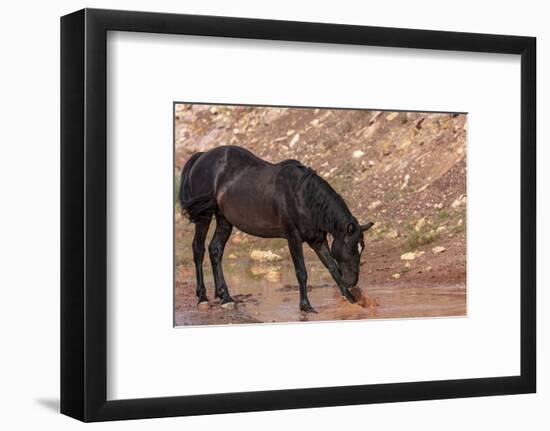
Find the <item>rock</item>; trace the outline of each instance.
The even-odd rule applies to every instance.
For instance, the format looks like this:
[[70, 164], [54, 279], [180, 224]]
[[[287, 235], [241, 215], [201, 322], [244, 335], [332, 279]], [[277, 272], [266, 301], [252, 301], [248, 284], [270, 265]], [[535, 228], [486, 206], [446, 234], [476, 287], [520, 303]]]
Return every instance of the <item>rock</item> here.
[[424, 217], [420, 219], [419, 219], [416, 224], [415, 227], [415, 231], [418, 232], [420, 231], [425, 224], [426, 222], [425, 218]]
[[422, 251], [415, 251], [413, 252], [409, 252], [405, 253], [400, 256], [401, 260], [413, 260], [421, 256], [426, 252]]
[[463, 223], [463, 219], [462, 218], [460, 219], [459, 220], [457, 224], [457, 226], [461, 226]]
[[391, 121], [396, 118], [399, 114], [399, 112], [395, 112], [388, 114], [386, 117], [387, 121]]
[[228, 257], [230, 259], [237, 259], [237, 256], [234, 254], [229, 254]]
[[431, 265], [430, 267], [429, 265], [426, 269], [426, 272], [430, 272], [432, 269]]
[[290, 142], [289, 145], [290, 148], [294, 148], [294, 147], [297, 143], [299, 140], [300, 136], [297, 132], [297, 135], [296, 133]]
[[401, 141], [399, 145], [399, 149], [403, 150], [410, 146], [412, 142], [410, 139], [406, 139], [402, 141]]
[[446, 227], [444, 226], [439, 226], [436, 230], [437, 233], [441, 232], [446, 230]]
[[382, 202], [378, 200], [373, 202], [368, 206], [368, 207], [369, 210], [373, 210], [377, 208], [382, 205]]
[[372, 125], [382, 113], [382, 111], [375, 111], [374, 110], [373, 115], [369, 121], [369, 125]]
[[375, 165], [375, 162], [373, 160], [369, 160], [368, 165], [371, 167]]
[[401, 189], [403, 189], [407, 187], [409, 183], [410, 177], [409, 173], [408, 175], [407, 173], [404, 178], [404, 181], [402, 185], [401, 184]]
[[293, 129], [289, 130], [286, 132], [287, 137], [288, 136], [289, 136], [293, 134], [294, 134], [295, 130]]
[[265, 251], [255, 249], [251, 251], [250, 255], [250, 259], [261, 262], [269, 262], [278, 261], [282, 260], [282, 257], [274, 253], [269, 250]]
[[466, 204], [466, 197], [465, 195], [461, 195], [459, 198], [454, 201], [451, 205], [452, 208], [455, 209], [465, 204]]
[[359, 158], [363, 157], [366, 153], [361, 150], [357, 150], [353, 152], [352, 157], [355, 158]]
[[394, 239], [398, 237], [399, 235], [397, 230], [394, 229], [387, 233], [386, 238], [389, 239]]
[[[260, 277], [258, 276], [263, 276], [269, 272], [272, 268], [269, 266], [265, 265], [261, 263], [254, 263], [250, 265], [249, 270], [252, 275], [255, 276]], [[273, 268], [274, 271], [276, 269], [274, 268]]]
[[319, 119], [315, 119], [311, 121], [310, 124], [315, 127], [319, 125], [320, 121]]
[[432, 249], [432, 253], [436, 254], [441, 253], [447, 250], [446, 249], [446, 248], [442, 246], [438, 246], [433, 248]]
[[414, 260], [415, 258], [416, 257], [414, 252], [409, 252], [402, 254], [400, 258], [402, 259], [400, 260]]
[[331, 176], [332, 176], [332, 175], [338, 168], [336, 167], [331, 168], [328, 172], [327, 172], [322, 175], [326, 177], [327, 177], [327, 178]]
[[410, 262], [411, 261], [407, 261], [405, 265], [406, 268], [410, 268], [411, 267]]
[[274, 270], [269, 270], [264, 276], [267, 280], [273, 282], [277, 282], [281, 280], [282, 279], [282, 275], [280, 271]]
[[392, 278], [397, 279], [401, 278], [400, 277], [400, 274], [398, 273], [396, 273], [392, 275]]

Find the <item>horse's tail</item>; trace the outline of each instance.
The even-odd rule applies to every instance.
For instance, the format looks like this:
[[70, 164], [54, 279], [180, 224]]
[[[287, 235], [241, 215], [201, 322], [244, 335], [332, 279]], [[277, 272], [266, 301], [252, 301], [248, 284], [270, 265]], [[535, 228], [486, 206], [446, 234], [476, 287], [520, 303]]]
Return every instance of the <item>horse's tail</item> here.
[[194, 197], [191, 197], [190, 188], [190, 171], [194, 164], [203, 153], [199, 152], [192, 155], [190, 159], [185, 164], [181, 173], [179, 193], [179, 201], [182, 211], [191, 222], [195, 223], [206, 217], [210, 218], [212, 215], [216, 207], [216, 203], [211, 195], [206, 195]]

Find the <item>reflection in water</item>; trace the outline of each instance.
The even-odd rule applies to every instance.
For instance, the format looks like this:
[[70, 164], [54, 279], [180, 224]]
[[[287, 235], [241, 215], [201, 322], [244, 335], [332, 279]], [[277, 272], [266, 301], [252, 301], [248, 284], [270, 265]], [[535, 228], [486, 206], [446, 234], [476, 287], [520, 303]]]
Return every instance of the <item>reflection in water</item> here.
[[[393, 318], [447, 316], [464, 316], [466, 312], [466, 289], [464, 284], [444, 285], [433, 285], [394, 281], [379, 285], [370, 285], [364, 277], [360, 278], [359, 285], [364, 296], [361, 305], [349, 303], [342, 298], [338, 289], [328, 273], [320, 263], [313, 261], [307, 262], [308, 272], [308, 295], [311, 303], [319, 314], [303, 314], [298, 309], [299, 294], [293, 266], [285, 262], [280, 264], [254, 264], [250, 265], [248, 261], [226, 260], [224, 264], [225, 277], [231, 294], [238, 301], [236, 309], [222, 309], [216, 301], [211, 300], [211, 306], [199, 310], [196, 305], [194, 274], [190, 271], [185, 271], [184, 282], [179, 284], [176, 289], [176, 326], [263, 322], [280, 322], [365, 319], [370, 318]], [[208, 292], [212, 300], [213, 285], [207, 283]], [[211, 280], [211, 274], [206, 274], [206, 278]]]

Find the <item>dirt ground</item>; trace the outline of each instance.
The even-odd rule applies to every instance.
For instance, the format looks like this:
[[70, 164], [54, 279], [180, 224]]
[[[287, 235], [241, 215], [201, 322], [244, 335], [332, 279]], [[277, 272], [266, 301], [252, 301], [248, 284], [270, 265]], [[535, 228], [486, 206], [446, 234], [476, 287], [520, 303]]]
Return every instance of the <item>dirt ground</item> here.
[[[352, 305], [343, 300], [328, 272], [308, 247], [304, 247], [307, 268], [310, 301], [319, 314], [303, 314], [298, 309], [298, 286], [284, 239], [265, 239], [249, 236], [235, 229], [225, 251], [223, 266], [230, 293], [237, 301], [235, 308], [222, 308], [213, 297], [213, 280], [208, 256], [204, 263], [207, 290], [211, 301], [208, 307], [198, 308], [195, 293], [195, 274], [191, 249], [194, 226], [182, 216], [175, 198], [175, 325], [225, 324], [317, 320], [446, 316], [464, 316], [466, 312], [466, 121], [465, 114], [242, 107], [178, 104], [175, 108], [175, 181], [177, 190], [180, 168], [193, 153], [228, 144], [243, 146], [266, 160], [273, 162], [294, 158], [316, 170], [345, 200], [359, 222], [375, 221], [375, 226], [365, 234], [366, 249], [363, 253], [358, 288], [354, 293], [360, 302]], [[262, 254], [271, 253], [271, 258], [261, 259]]]

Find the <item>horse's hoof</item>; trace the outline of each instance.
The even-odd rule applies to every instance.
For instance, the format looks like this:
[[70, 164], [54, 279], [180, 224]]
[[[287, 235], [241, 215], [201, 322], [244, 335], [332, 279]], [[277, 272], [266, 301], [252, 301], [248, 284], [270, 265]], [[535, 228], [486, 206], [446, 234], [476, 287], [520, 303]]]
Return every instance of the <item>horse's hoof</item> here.
[[317, 314], [318, 312], [309, 304], [301, 306], [300, 305], [300, 310], [306, 313], [310, 313]]
[[200, 301], [197, 306], [199, 310], [200, 309], [205, 310], [205, 309], [209, 309], [210, 306], [208, 301]]
[[221, 308], [222, 307], [226, 309], [236, 309], [236, 303], [233, 301], [229, 301], [221, 304]]

